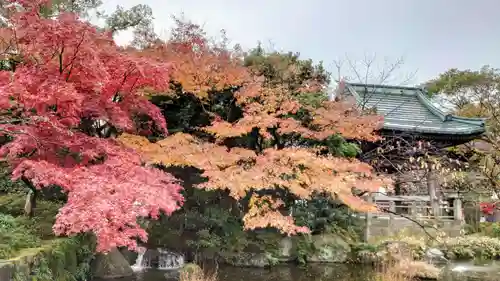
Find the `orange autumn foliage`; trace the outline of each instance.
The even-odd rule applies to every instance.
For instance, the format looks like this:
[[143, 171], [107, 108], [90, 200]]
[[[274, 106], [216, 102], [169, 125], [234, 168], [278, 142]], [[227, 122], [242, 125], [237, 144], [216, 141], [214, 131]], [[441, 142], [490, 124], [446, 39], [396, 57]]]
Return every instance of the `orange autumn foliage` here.
[[244, 88], [236, 94], [237, 103], [243, 107], [246, 114], [240, 120], [231, 124], [218, 119], [210, 126], [202, 129], [210, 133], [222, 138], [241, 136], [249, 133], [255, 128], [259, 128], [262, 135], [266, 138], [273, 138], [268, 131], [269, 128], [276, 128], [279, 134], [285, 134], [298, 133], [304, 137], [312, 139], [323, 140], [335, 134], [340, 134], [346, 138], [370, 141], [376, 141], [381, 138], [373, 132], [381, 127], [383, 120], [381, 116], [367, 115], [361, 115], [355, 108], [353, 103], [347, 102], [324, 102], [319, 109], [308, 108], [312, 119], [310, 126], [303, 126], [300, 121], [290, 117], [285, 117], [291, 114], [295, 114], [302, 106], [285, 88], [269, 88], [253, 84]]
[[[195, 94], [199, 98], [206, 101], [211, 91], [220, 91], [227, 88], [244, 84], [251, 80], [251, 76], [240, 60], [234, 59], [235, 53], [225, 49], [225, 45], [215, 46], [209, 42], [200, 26], [187, 22], [175, 19], [177, 26], [174, 30], [171, 39], [167, 42], [158, 43], [147, 50], [141, 52], [142, 55], [151, 56], [168, 62], [172, 64], [171, 76], [172, 80], [182, 86], [183, 91]], [[161, 94], [175, 94], [174, 90]]]
[[[241, 60], [227, 49], [210, 46], [197, 28], [189, 25], [181, 27], [184, 36], [179, 35], [163, 45], [147, 50], [148, 54], [166, 60], [174, 65], [173, 80], [183, 88], [176, 94], [191, 93], [204, 103], [210, 101], [210, 93], [234, 87], [234, 103], [242, 109], [244, 115], [233, 123], [215, 115], [210, 126], [195, 128], [217, 137], [215, 144], [185, 133], [176, 133], [154, 143], [143, 137], [127, 134], [119, 135], [118, 140], [127, 146], [140, 152], [149, 164], [160, 164], [166, 166], [191, 166], [201, 169], [208, 180], [197, 187], [209, 190], [227, 190], [230, 196], [238, 200], [251, 193], [251, 198], [243, 220], [247, 229], [274, 227], [285, 233], [308, 232], [305, 228], [296, 226], [293, 218], [286, 213], [287, 207], [281, 199], [274, 196], [255, 194], [260, 192], [282, 188], [298, 198], [310, 199], [315, 192], [327, 193], [358, 211], [366, 212], [376, 211], [375, 206], [352, 194], [352, 188], [368, 191], [377, 191], [381, 185], [390, 185], [390, 180], [374, 174], [370, 165], [357, 160], [320, 154], [321, 147], [302, 147], [286, 145], [283, 141], [292, 135], [299, 135], [303, 138], [323, 142], [332, 135], [339, 134], [349, 139], [375, 141], [380, 139], [376, 132], [382, 124], [382, 117], [361, 114], [349, 102], [325, 102], [318, 108], [312, 108], [302, 105], [286, 86], [271, 86], [265, 83], [262, 77], [255, 77], [250, 70], [242, 66]], [[246, 137], [251, 133], [257, 133], [259, 137], [273, 144], [260, 149], [236, 147], [229, 148], [223, 144], [225, 140], [236, 137]], [[294, 117], [301, 109], [309, 113], [308, 123]]]
[[[374, 206], [355, 196], [351, 192], [351, 187], [369, 191], [377, 191], [381, 185], [390, 184], [388, 180], [374, 175], [370, 166], [355, 159], [338, 158], [329, 156], [319, 156], [314, 149], [288, 147], [283, 149], [267, 148], [261, 153], [257, 153], [253, 150], [241, 148], [231, 148], [211, 143], [204, 142], [188, 134], [178, 133], [156, 143], [151, 143], [145, 138], [133, 135], [123, 134], [118, 139], [123, 143], [141, 152], [149, 162], [169, 166], [193, 166], [203, 170], [203, 176], [209, 180], [197, 186], [208, 190], [221, 189], [227, 190], [233, 198], [240, 199], [251, 191], [264, 190], [279, 186], [288, 190], [291, 194], [304, 199], [310, 199], [314, 192], [325, 192], [342, 201], [357, 211], [368, 212], [377, 211]], [[303, 229], [294, 225], [293, 219], [280, 213], [274, 208], [250, 205], [249, 211], [244, 218], [246, 228], [266, 227], [270, 226], [275, 227], [286, 233], [294, 233]]]

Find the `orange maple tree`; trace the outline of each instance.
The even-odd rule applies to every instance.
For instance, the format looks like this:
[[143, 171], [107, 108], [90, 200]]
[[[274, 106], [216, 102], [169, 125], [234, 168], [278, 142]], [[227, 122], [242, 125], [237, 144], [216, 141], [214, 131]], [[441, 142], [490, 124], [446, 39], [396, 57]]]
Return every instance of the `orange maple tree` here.
[[[311, 108], [300, 103], [295, 96], [285, 87], [266, 85], [261, 77], [256, 77], [243, 66], [241, 58], [226, 48], [209, 44], [201, 29], [193, 24], [181, 24], [170, 41], [151, 49], [149, 55], [168, 60], [174, 64], [173, 84], [183, 89], [176, 94], [190, 94], [198, 98], [201, 104], [209, 104], [216, 93], [230, 89], [232, 103], [243, 112], [236, 120], [230, 120], [210, 111], [211, 124], [192, 129], [199, 134], [179, 132], [154, 143], [138, 135], [123, 134], [118, 138], [122, 143], [142, 153], [148, 162], [167, 166], [191, 166], [201, 169], [207, 180], [197, 186], [209, 190], [227, 190], [230, 196], [237, 200], [249, 198], [243, 221], [247, 229], [274, 227], [287, 234], [309, 232], [307, 228], [296, 225], [288, 211], [289, 207], [277, 190], [286, 190], [288, 195], [297, 199], [309, 199], [316, 193], [325, 193], [359, 211], [376, 211], [375, 207], [353, 193], [353, 189], [375, 191], [382, 185], [391, 184], [388, 179], [375, 175], [369, 165], [352, 158], [337, 157], [326, 153], [326, 139], [339, 134], [348, 139], [374, 141], [379, 139], [375, 132], [380, 128], [382, 117], [361, 114], [348, 102], [324, 102], [320, 108]], [[209, 134], [211, 138], [202, 137], [201, 133]], [[298, 113], [308, 116], [299, 118]]]

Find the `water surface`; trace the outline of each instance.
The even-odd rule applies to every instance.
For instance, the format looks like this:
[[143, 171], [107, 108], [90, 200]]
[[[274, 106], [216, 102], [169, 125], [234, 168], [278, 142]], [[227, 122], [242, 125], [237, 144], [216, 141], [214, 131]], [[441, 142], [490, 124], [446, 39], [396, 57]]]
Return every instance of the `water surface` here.
[[[327, 264], [329, 265], [318, 265], [303, 267], [293, 265], [277, 266], [269, 269], [257, 268], [245, 268], [226, 266], [218, 266], [217, 271], [218, 281], [318, 281], [322, 280], [349, 281], [369, 281], [372, 270], [367, 267]], [[146, 271], [135, 273], [137, 274], [133, 277], [119, 279], [122, 281], [154, 281], [175, 280], [175, 275], [166, 271], [161, 271], [152, 269]], [[215, 268], [206, 266], [205, 270], [209, 272], [213, 272]]]
[[[317, 264], [305, 266], [298, 266], [290, 264], [267, 269], [259, 268], [245, 268], [226, 266], [219, 266], [217, 269], [218, 281], [372, 281], [374, 272], [371, 267], [355, 265], [335, 264]], [[500, 281], [500, 263], [496, 262], [481, 263], [473, 262], [459, 262], [449, 266], [445, 278], [441, 281]], [[133, 277], [118, 279], [121, 281], [156, 281], [175, 280], [175, 271], [161, 271], [152, 269], [137, 273]], [[204, 266], [206, 272], [213, 272], [216, 268], [213, 266]]]

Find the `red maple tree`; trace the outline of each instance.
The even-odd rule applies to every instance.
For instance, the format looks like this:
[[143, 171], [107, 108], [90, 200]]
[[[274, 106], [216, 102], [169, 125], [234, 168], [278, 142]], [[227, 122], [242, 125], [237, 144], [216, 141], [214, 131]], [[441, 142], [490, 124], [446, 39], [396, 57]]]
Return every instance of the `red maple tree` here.
[[23, 178], [37, 188], [58, 185], [68, 193], [68, 202], [59, 212], [53, 229], [56, 234], [67, 235], [91, 231], [97, 236], [98, 251], [106, 251], [118, 246], [137, 247], [135, 237], [146, 240], [148, 234], [137, 224], [137, 217], [158, 217], [160, 210], [168, 214], [179, 208], [183, 201], [180, 183], [171, 175], [150, 167], [144, 166], [140, 156], [111, 138], [99, 138], [89, 134], [103, 124], [116, 130], [131, 133], [149, 133], [153, 131], [166, 134], [166, 121], [159, 110], [137, 91], [145, 87], [160, 91], [168, 88], [170, 65], [121, 50], [117, 47], [108, 33], [98, 31], [94, 26], [82, 21], [73, 13], [61, 13], [55, 18], [44, 18], [40, 12], [40, 8], [50, 4], [48, 0], [16, 0], [23, 8], [14, 11], [10, 20], [10, 26], [2, 30], [3, 59], [9, 60], [9, 69], [0, 71], [0, 133], [13, 138], [0, 149], [12, 167], [14, 179]]

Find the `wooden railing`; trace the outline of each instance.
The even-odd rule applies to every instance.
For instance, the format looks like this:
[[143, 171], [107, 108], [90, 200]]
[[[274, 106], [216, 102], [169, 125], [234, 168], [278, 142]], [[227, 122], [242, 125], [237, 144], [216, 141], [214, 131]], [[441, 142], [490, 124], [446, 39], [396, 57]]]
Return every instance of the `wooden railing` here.
[[461, 221], [463, 217], [462, 212], [462, 203], [460, 198], [452, 198], [452, 206], [449, 205], [447, 200], [440, 204], [439, 209], [439, 213], [436, 217], [432, 212], [432, 208], [429, 200], [425, 200], [427, 196], [375, 196], [373, 199], [378, 208], [387, 212], [379, 214], [374, 214], [374, 216], [379, 216], [395, 215], [397, 214], [414, 218], [425, 219], [455, 220]]
[[[403, 227], [414, 224], [417, 229], [428, 223], [435, 225], [435, 223], [453, 225], [457, 226], [463, 223], [462, 203], [460, 197], [450, 198], [440, 205], [438, 215], [434, 217], [428, 196], [374, 196], [369, 199], [382, 211], [378, 213], [370, 213], [364, 214], [366, 224], [365, 237], [367, 242], [373, 231], [382, 229], [386, 235], [394, 234], [394, 232]], [[448, 201], [452, 201], [452, 206], [449, 206]]]

